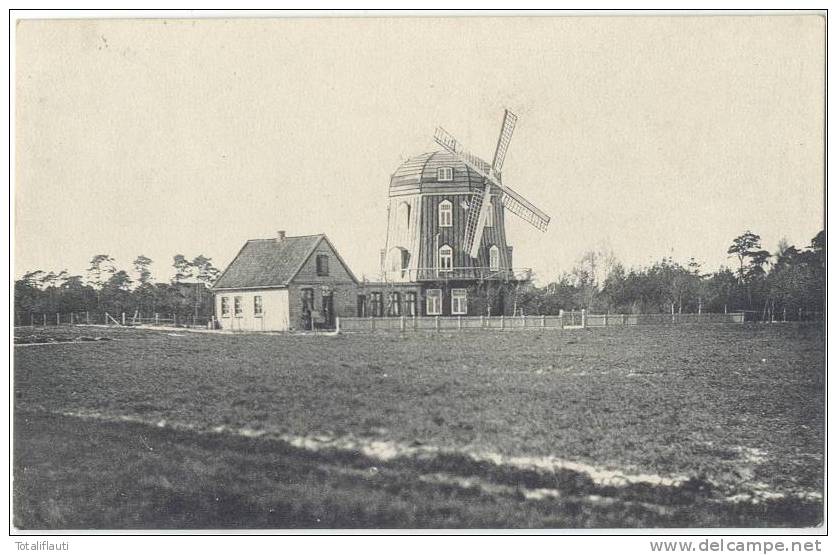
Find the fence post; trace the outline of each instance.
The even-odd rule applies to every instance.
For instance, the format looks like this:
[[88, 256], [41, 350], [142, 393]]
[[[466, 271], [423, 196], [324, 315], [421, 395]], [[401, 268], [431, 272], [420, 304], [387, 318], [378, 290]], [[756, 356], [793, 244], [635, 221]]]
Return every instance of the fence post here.
[[126, 316], [125, 312], [122, 312], [121, 317], [122, 326], [125, 326], [126, 324]]
[[155, 313], [154, 315], [155, 325], [158, 325], [159, 323], [159, 313]]
[[582, 308], [581, 311], [581, 326], [582, 328], [586, 328], [586, 309]]
[[57, 326], [60, 325], [60, 313], [56, 313], [56, 324]]
[[46, 328], [47, 324], [47, 318], [45, 313], [41, 316], [43, 316], [43, 327]]
[[86, 311], [86, 322], [89, 326], [90, 323], [90, 320], [89, 311]]
[[504, 314], [501, 314], [500, 317], [501, 329], [504, 329]]
[[560, 329], [563, 329], [564, 325], [564, 311], [563, 309], [559, 309], [559, 319]]
[[437, 332], [440, 330], [440, 318], [437, 314], [435, 317], [435, 328]]
[[458, 315], [457, 318], [457, 329], [460, 330], [462, 329], [462, 324], [461, 315]]
[[173, 318], [173, 323], [174, 327], [177, 327], [177, 316], [175, 312], [172, 316]]
[[402, 315], [400, 319], [400, 331], [403, 332], [405, 331], [406, 323], [405, 317]]
[[337, 316], [335, 318], [335, 333], [339, 334], [340, 332], [340, 318], [341, 317]]
[[486, 316], [482, 315], [480, 317], [480, 328], [484, 328], [485, 326], [485, 317]]
[[70, 325], [73, 325], [74, 323], [74, 317], [72, 312], [70, 312], [69, 321]]
[[545, 328], [545, 315], [541, 315], [541, 327], [542, 329]]

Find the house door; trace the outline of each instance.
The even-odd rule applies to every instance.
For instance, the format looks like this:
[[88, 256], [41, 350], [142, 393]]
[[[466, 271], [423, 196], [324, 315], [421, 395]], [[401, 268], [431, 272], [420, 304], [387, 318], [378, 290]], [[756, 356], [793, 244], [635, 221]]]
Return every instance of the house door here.
[[323, 326], [328, 329], [334, 329], [334, 319], [333, 296], [332, 292], [327, 294], [323, 294], [322, 300], [323, 318]]

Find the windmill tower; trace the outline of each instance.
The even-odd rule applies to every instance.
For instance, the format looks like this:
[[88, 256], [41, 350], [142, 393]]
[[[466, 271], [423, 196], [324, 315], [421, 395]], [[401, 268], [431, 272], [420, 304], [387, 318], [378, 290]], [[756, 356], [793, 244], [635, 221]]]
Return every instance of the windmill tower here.
[[[517, 119], [513, 113], [506, 109], [492, 164], [489, 164], [467, 150], [449, 133], [440, 127], [436, 129], [434, 140], [444, 149], [412, 157], [404, 162], [392, 176], [389, 191], [388, 223], [387, 240], [382, 259], [384, 280], [390, 283], [414, 283], [419, 285], [427, 302], [427, 314], [462, 314], [462, 291], [476, 284], [513, 282], [529, 279], [528, 272], [515, 269], [512, 263], [512, 249], [507, 243], [505, 227], [505, 209], [528, 222], [537, 229], [546, 231], [550, 217], [502, 182], [501, 171]], [[440, 312], [436, 311], [435, 298], [441, 294]]]

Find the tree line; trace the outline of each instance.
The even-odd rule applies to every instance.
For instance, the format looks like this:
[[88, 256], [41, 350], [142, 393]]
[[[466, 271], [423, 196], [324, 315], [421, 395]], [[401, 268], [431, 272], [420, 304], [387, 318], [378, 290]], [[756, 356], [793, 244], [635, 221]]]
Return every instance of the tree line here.
[[[797, 248], [783, 239], [772, 253], [762, 247], [760, 235], [748, 231], [732, 240], [726, 253], [736, 264], [706, 274], [694, 258], [683, 264], [668, 257], [648, 266], [626, 269], [610, 251], [587, 251], [572, 269], [546, 285], [538, 287], [530, 283], [509, 292], [515, 300], [504, 308], [510, 313], [537, 314], [556, 314], [561, 310], [586, 309], [593, 313], [679, 313], [748, 311], [754, 319], [809, 319], [825, 312], [826, 235], [821, 230], [806, 247]], [[151, 270], [152, 260], [142, 255], [135, 258], [129, 271], [117, 268], [115, 260], [106, 253], [93, 256], [84, 276], [52, 271], [36, 270], [28, 272], [14, 282], [17, 324], [29, 324], [29, 315], [49, 315], [88, 312], [100, 319], [104, 313], [150, 316], [156, 313], [175, 317], [181, 322], [205, 322], [213, 315], [213, 299], [209, 288], [221, 274], [208, 257], [200, 255], [190, 260], [180, 253], [172, 258], [173, 278], [168, 282], [155, 282]], [[468, 299], [475, 309], [480, 305], [480, 293], [474, 288]]]
[[155, 282], [151, 269], [153, 261], [144, 255], [136, 256], [129, 270], [118, 268], [114, 258], [106, 254], [98, 254], [92, 257], [84, 275], [73, 275], [65, 270], [57, 271], [34, 270], [26, 273], [14, 283], [16, 324], [27, 324], [37, 315], [36, 323], [45, 314], [53, 322], [56, 314], [83, 313], [92, 314], [94, 321], [101, 322], [105, 312], [119, 318], [122, 313], [147, 317], [159, 314], [169, 318], [176, 317], [182, 322], [194, 321], [198, 323], [206, 322], [213, 312], [212, 294], [208, 289], [221, 274], [209, 257], [199, 255], [190, 260], [181, 254], [174, 255], [172, 265], [175, 273], [169, 282]]
[[783, 239], [772, 253], [762, 247], [760, 236], [748, 230], [733, 240], [727, 250], [728, 256], [734, 260], [735, 268], [723, 267], [707, 274], [693, 258], [683, 265], [669, 257], [645, 267], [627, 269], [608, 251], [588, 251], [571, 270], [543, 287], [530, 286], [518, 291], [515, 300], [518, 309], [525, 314], [554, 314], [561, 310], [576, 310], [584, 308], [593, 313], [679, 313], [748, 311], [751, 319], [797, 319], [821, 316], [824, 311], [826, 275], [826, 234], [821, 230], [805, 248], [797, 248]]

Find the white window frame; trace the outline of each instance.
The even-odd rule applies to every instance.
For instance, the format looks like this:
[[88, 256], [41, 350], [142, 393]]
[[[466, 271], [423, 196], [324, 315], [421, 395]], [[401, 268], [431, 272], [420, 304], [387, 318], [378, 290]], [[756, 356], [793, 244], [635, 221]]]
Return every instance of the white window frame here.
[[410, 291], [404, 294], [404, 308], [403, 312], [405, 316], [409, 316], [413, 317], [417, 315], [417, 296], [415, 292]]
[[243, 296], [234, 296], [233, 301], [233, 315], [237, 318], [242, 318], [244, 313], [243, 300]]
[[442, 315], [442, 289], [428, 289], [426, 292], [426, 314], [431, 316], [436, 315]]
[[444, 272], [449, 272], [453, 271], [453, 248], [446, 244], [440, 247], [438, 251], [438, 267], [439, 271]]
[[489, 249], [489, 266], [491, 271], [496, 271], [500, 269], [500, 251], [498, 245], [492, 245]]
[[451, 289], [451, 314], [456, 315], [467, 315], [467, 289]]
[[453, 227], [453, 218], [452, 214], [453, 210], [453, 204], [448, 200], [443, 200], [438, 207], [438, 211], [439, 227]]
[[263, 301], [263, 296], [259, 295], [254, 295], [253, 300], [253, 309], [254, 317], [258, 318], [262, 317], [264, 312]]
[[230, 318], [230, 313], [229, 296], [221, 296], [221, 302], [220, 309], [222, 318]]
[[448, 182], [453, 180], [453, 167], [439, 167], [437, 170], [437, 181], [442, 182]]
[[401, 316], [401, 296], [400, 292], [391, 292], [388, 294], [386, 315], [392, 317], [397, 317]]

